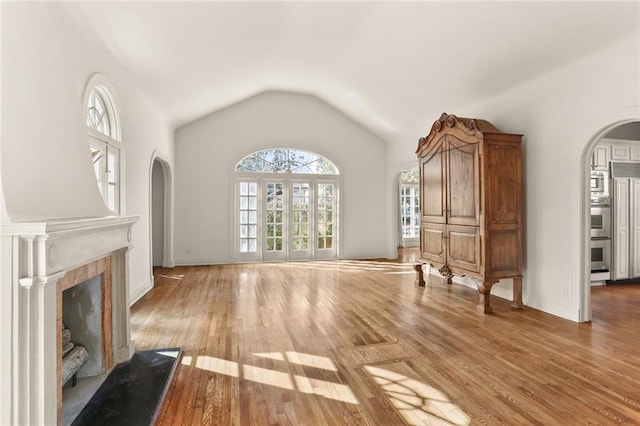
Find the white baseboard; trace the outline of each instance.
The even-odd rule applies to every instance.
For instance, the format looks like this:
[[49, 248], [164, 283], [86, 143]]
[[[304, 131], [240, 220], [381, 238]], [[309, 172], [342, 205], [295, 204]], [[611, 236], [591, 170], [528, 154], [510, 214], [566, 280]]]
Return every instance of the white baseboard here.
[[544, 299], [534, 295], [528, 295], [527, 300], [527, 306], [531, 307], [558, 317], [579, 323], [579, 309], [576, 309], [571, 306]]
[[220, 264], [230, 264], [235, 262], [233, 260], [225, 259], [197, 258], [192, 259], [175, 259], [174, 266], [202, 266]]
[[145, 282], [134, 291], [130, 292], [130, 301], [129, 305], [131, 306], [137, 302], [141, 298], [149, 291], [153, 288], [154, 284], [154, 280], [151, 276], [150, 279]]

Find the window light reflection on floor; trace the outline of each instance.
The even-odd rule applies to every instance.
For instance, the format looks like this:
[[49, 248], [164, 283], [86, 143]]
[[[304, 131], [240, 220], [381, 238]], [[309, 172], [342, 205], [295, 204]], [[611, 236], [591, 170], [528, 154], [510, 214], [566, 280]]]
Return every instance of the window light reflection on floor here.
[[440, 391], [422, 382], [382, 368], [370, 366], [365, 366], [366, 371], [372, 376], [374, 380], [383, 390], [393, 405], [409, 424], [415, 425], [420, 424], [434, 424], [469, 425], [471, 421], [469, 416], [453, 403]]
[[282, 372], [244, 364], [243, 367], [243, 379], [255, 382], [290, 390], [294, 390], [293, 382], [290, 374]]
[[[200, 355], [195, 358], [194, 367], [215, 373], [289, 390], [294, 390], [302, 393], [316, 395], [329, 399], [356, 405], [360, 403], [350, 387], [346, 385], [325, 380], [317, 379], [264, 368], [235, 362], [209, 356]], [[254, 353], [253, 355], [265, 358], [331, 371], [338, 371], [332, 360], [328, 358], [309, 354], [287, 351], [288, 352]], [[183, 356], [182, 365], [192, 366], [194, 359], [189, 356]]]
[[171, 279], [180, 280], [184, 278], [184, 275], [182, 274], [167, 275], [165, 274], [158, 274], [159, 277], [163, 278], [167, 278]]
[[254, 356], [276, 360], [280, 361], [284, 361], [295, 364], [325, 370], [337, 372], [338, 369], [330, 358], [309, 354], [290, 351], [285, 352], [259, 353], [253, 353]]
[[195, 367], [201, 369], [238, 378], [239, 376], [239, 368], [238, 363], [218, 358], [207, 356], [198, 356], [196, 359]]

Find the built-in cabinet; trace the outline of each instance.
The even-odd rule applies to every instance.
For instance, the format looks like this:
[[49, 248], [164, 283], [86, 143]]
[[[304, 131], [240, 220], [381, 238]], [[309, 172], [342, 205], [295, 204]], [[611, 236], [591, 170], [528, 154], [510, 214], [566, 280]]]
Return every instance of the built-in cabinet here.
[[604, 138], [595, 148], [592, 157], [591, 166], [592, 170], [603, 171], [609, 171], [609, 162], [640, 162], [640, 145], [639, 141], [634, 141], [611, 139]]
[[619, 143], [620, 142], [610, 145], [610, 161], [629, 161], [640, 162], [640, 146], [635, 144]]
[[607, 171], [609, 167], [610, 155], [610, 145], [597, 145], [594, 150], [591, 165], [593, 170]]
[[604, 139], [595, 147], [592, 159], [592, 170], [607, 172], [606, 176], [610, 176], [609, 192], [611, 211], [611, 280], [622, 280], [640, 277], [640, 143], [633, 141], [610, 139]]
[[612, 279], [617, 280], [635, 278], [640, 277], [640, 178], [613, 178], [613, 239], [613, 270]]
[[453, 275], [464, 275], [474, 278], [480, 294], [478, 309], [482, 312], [491, 313], [490, 292], [493, 285], [503, 278], [514, 278], [513, 297], [515, 307], [522, 308], [521, 284], [522, 280], [522, 204], [521, 135], [501, 132], [490, 123], [484, 120], [461, 118], [451, 115], [444, 114], [434, 123], [428, 136], [420, 139], [417, 154], [419, 158], [420, 176], [421, 227], [420, 240], [420, 259], [416, 266], [418, 285], [424, 285], [422, 264], [426, 263], [436, 268], [450, 283]]

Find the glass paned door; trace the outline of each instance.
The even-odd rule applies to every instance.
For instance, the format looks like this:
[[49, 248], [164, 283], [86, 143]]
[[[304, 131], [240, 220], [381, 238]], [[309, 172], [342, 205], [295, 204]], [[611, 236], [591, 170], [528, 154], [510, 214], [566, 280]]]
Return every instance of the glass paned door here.
[[258, 182], [240, 181], [238, 190], [239, 232], [239, 244], [238, 248], [239, 256], [239, 260], [259, 260], [258, 245]]
[[291, 190], [291, 226], [290, 249], [290, 260], [312, 259], [312, 221], [312, 210], [310, 186], [309, 182], [293, 182]]
[[286, 202], [286, 190], [284, 182], [265, 182], [264, 187], [264, 231], [264, 260], [270, 261], [277, 260], [287, 260], [286, 234], [286, 219], [287, 215]]
[[419, 202], [419, 192], [418, 185], [412, 184], [403, 184], [401, 187], [401, 193], [400, 197], [402, 237], [404, 239], [419, 238], [420, 219]]
[[333, 183], [318, 183], [316, 193], [316, 235], [315, 258], [332, 258], [336, 256], [337, 250], [336, 230], [337, 232], [336, 221], [337, 217], [336, 212], [337, 208], [336, 197], [336, 185]]
[[236, 241], [236, 260], [241, 261], [277, 261], [336, 258], [338, 250], [338, 181], [317, 181], [313, 179], [280, 179], [270, 178], [253, 180], [241, 178], [237, 180], [236, 194], [237, 222], [235, 235]]

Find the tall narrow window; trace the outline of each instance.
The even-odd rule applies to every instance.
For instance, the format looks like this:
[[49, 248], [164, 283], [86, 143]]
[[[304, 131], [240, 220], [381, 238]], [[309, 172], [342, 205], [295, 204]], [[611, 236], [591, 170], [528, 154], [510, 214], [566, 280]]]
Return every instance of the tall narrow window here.
[[334, 195], [334, 185], [330, 183], [320, 183], [318, 186], [318, 195], [317, 244], [317, 248], [320, 250], [329, 250], [333, 249], [334, 239], [334, 212], [335, 208]]
[[293, 182], [292, 222], [293, 226], [292, 231], [292, 250], [296, 252], [308, 252], [310, 248], [309, 246], [310, 228], [310, 189], [308, 183]]
[[400, 183], [399, 187], [400, 197], [400, 213], [401, 245], [405, 247], [410, 246], [416, 246], [419, 242], [420, 223], [419, 182], [419, 173], [418, 168], [403, 171], [400, 175]]
[[[239, 201], [238, 205], [240, 221], [239, 231], [237, 235], [237, 259], [260, 261], [319, 259], [333, 258], [337, 256], [338, 242], [338, 168], [327, 158], [313, 153], [288, 148], [258, 151], [240, 160], [236, 166]], [[255, 185], [255, 211], [246, 210], [244, 206], [249, 206], [250, 199], [243, 201], [250, 181]], [[256, 232], [249, 237], [249, 226], [255, 226]], [[249, 217], [252, 212], [256, 222], [245, 222]]]
[[285, 246], [283, 241], [284, 237], [285, 217], [286, 213], [285, 208], [285, 194], [284, 183], [270, 183], [265, 184], [267, 185], [266, 193], [266, 248], [267, 252], [282, 252]]
[[102, 76], [97, 75], [92, 78], [87, 87], [86, 102], [86, 122], [89, 139], [91, 156], [99, 190], [107, 207], [117, 214], [122, 213], [121, 192], [121, 147], [119, 121], [115, 100], [109, 84]]
[[257, 253], [257, 230], [258, 226], [257, 215], [258, 210], [257, 193], [257, 182], [239, 182], [239, 234], [240, 238], [239, 251], [242, 253]]

